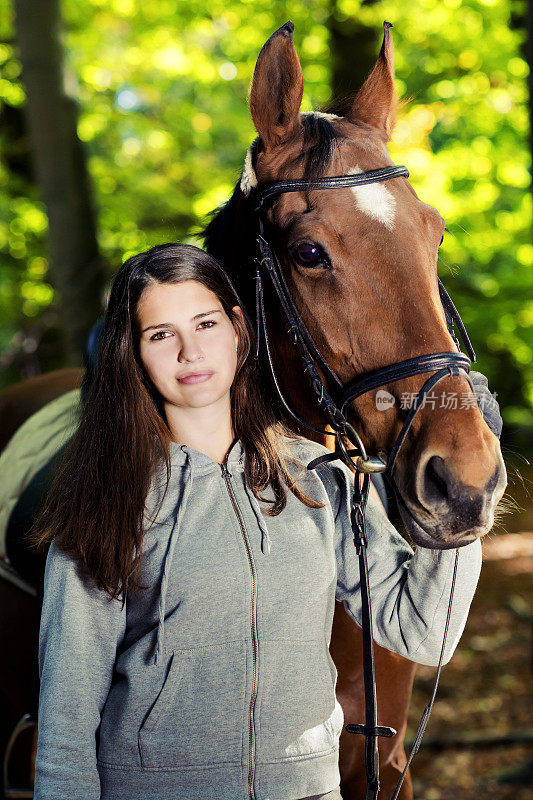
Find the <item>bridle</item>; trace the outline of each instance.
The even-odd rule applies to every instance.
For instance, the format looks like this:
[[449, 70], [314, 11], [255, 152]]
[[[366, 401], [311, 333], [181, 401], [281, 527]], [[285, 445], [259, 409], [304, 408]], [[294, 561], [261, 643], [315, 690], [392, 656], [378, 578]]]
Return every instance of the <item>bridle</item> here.
[[[459, 313], [439, 278], [438, 286], [448, 328], [458, 351], [422, 355], [368, 372], [343, 385], [319, 351], [294, 303], [276, 255], [264, 234], [264, 215], [268, 201], [282, 193], [333, 189], [365, 185], [410, 175], [405, 166], [391, 166], [375, 170], [312, 180], [303, 179], [272, 182], [252, 191], [256, 203], [258, 256], [255, 260], [257, 359], [263, 338], [270, 372], [276, 392], [285, 411], [301, 426], [321, 435], [335, 435], [337, 448], [334, 452], [314, 459], [307, 467], [312, 470], [324, 462], [341, 459], [355, 471], [351, 520], [355, 545], [359, 560], [362, 612], [365, 724], [346, 725], [347, 732], [365, 735], [365, 764], [367, 780], [365, 800], [376, 800], [379, 790], [378, 736], [392, 737], [397, 731], [387, 726], [378, 726], [372, 628], [372, 620], [366, 549], [365, 514], [371, 473], [387, 472], [396, 491], [392, 475], [399, 451], [427, 395], [439, 381], [448, 376], [458, 376], [462, 371], [472, 386], [468, 373], [476, 356]], [[347, 418], [347, 408], [357, 398], [371, 390], [411, 376], [433, 372], [416, 395], [385, 464], [380, 458], [369, 456], [359, 435]], [[287, 331], [300, 356], [304, 370], [318, 405], [332, 431], [320, 430], [301, 419], [285, 399], [277, 378], [272, 358], [264, 302], [263, 277], [266, 273], [269, 277], [277, 296], [287, 324]], [[435, 698], [444, 654], [457, 570], [457, 550], [456, 555], [446, 622], [439, 662], [431, 698], [423, 713], [409, 758], [390, 800], [396, 800], [409, 766], [420, 745]], [[469, 355], [460, 352], [460, 344], [453, 328], [456, 324]], [[345, 439], [354, 447], [348, 449]]]

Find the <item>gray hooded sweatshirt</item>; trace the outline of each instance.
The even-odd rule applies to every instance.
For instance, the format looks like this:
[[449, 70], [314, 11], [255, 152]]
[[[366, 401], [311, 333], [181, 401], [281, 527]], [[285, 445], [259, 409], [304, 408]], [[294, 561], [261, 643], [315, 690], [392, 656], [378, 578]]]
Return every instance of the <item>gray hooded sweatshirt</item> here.
[[[302, 439], [286, 443], [292, 457], [298, 460], [299, 487], [324, 506], [310, 509], [288, 492], [286, 509], [277, 517], [267, 517], [245, 482], [242, 448], [235, 444], [224, 466], [187, 447], [171, 444], [172, 473], [164, 500], [165, 470], [154, 479], [148, 496], [141, 581], [147, 588], [120, 603], [82, 577], [73, 561], [52, 544], [47, 559], [39, 654], [41, 686], [34, 800], [293, 800], [327, 792], [339, 785], [338, 746], [344, 716], [335, 695], [336, 670], [328, 650], [336, 598], [359, 625], [361, 620], [358, 565], [350, 523], [352, 475], [343, 465], [325, 465], [307, 473], [304, 466], [326, 449]], [[380, 509], [370, 502], [366, 512], [369, 568], [375, 641], [417, 663], [434, 665], [438, 662], [456, 551], [411, 550]], [[445, 658], [449, 660], [463, 629], [480, 570], [481, 548], [478, 541], [459, 550], [458, 574]]]

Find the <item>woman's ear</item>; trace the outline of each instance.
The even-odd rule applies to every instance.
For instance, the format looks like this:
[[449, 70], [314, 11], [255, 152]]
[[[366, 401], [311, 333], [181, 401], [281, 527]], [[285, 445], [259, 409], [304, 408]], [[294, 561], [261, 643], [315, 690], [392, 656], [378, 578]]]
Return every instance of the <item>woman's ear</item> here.
[[[241, 307], [237, 305], [232, 308], [232, 312], [239, 317], [241, 322], [244, 323], [244, 316]], [[233, 325], [234, 329], [235, 341], [236, 349], [238, 348], [239, 340], [239, 335], [237, 326], [234, 321]]]

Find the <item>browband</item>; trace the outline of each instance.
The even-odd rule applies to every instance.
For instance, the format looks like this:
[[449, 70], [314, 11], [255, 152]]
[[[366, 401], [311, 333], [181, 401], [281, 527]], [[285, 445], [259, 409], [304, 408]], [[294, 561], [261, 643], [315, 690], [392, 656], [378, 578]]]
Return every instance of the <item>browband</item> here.
[[285, 192], [306, 191], [359, 186], [383, 181], [397, 177], [409, 177], [408, 168], [399, 164], [375, 170], [338, 176], [327, 177], [314, 180], [299, 179], [273, 182], [264, 186], [258, 194], [256, 211], [259, 211], [264, 203], [270, 197]]

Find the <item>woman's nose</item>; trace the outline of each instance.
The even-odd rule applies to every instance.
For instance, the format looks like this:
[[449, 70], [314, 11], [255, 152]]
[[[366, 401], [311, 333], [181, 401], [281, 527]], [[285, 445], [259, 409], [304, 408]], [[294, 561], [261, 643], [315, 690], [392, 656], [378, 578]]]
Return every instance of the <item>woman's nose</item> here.
[[194, 340], [183, 341], [178, 352], [178, 362], [194, 362], [205, 358], [198, 343], [198, 342]]

